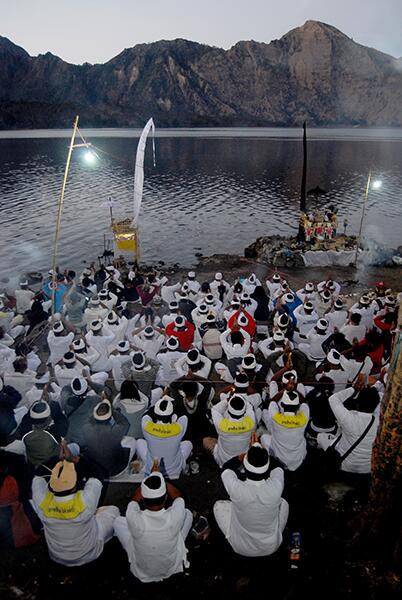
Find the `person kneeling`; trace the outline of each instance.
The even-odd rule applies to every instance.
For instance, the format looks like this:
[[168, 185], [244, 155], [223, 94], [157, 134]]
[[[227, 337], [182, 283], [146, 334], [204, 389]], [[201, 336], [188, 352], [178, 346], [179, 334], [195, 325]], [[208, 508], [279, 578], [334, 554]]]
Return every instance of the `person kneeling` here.
[[50, 558], [56, 562], [66, 566], [79, 566], [97, 559], [103, 550], [104, 544], [113, 537], [113, 528], [114, 520], [121, 514], [116, 506], [106, 506], [97, 508], [102, 489], [102, 485], [100, 481], [94, 478], [88, 479], [83, 490], [77, 491], [77, 476], [74, 463], [64, 460], [57, 463], [52, 471], [49, 483], [42, 477], [34, 477], [32, 485], [32, 495], [34, 508], [43, 523], [45, 536], [49, 552]]
[[[279, 547], [282, 541], [282, 534], [287, 522], [289, 510], [288, 502], [282, 496], [284, 485], [284, 472], [282, 468], [278, 467], [272, 470], [268, 477], [269, 461], [268, 451], [258, 443], [254, 443], [244, 457], [243, 461], [246, 477], [246, 481], [241, 481], [233, 470], [226, 468], [221, 475], [224, 486], [231, 499], [230, 501], [217, 501], [213, 507], [214, 515], [218, 525], [235, 552], [241, 555], [251, 557], [266, 556], [275, 552]], [[230, 464], [237, 459], [233, 459], [226, 464]]]
[[[185, 540], [191, 528], [193, 519], [192, 514], [186, 507], [180, 493], [172, 484], [166, 483], [161, 473], [156, 470], [154, 465], [152, 473], [143, 480], [134, 497], [134, 501], [129, 503], [125, 517], [119, 517], [115, 522], [115, 533], [127, 553], [132, 574], [144, 583], [158, 581], [165, 579], [176, 573], [180, 573], [187, 566]], [[173, 504], [168, 508], [164, 508], [168, 497], [173, 500]]]

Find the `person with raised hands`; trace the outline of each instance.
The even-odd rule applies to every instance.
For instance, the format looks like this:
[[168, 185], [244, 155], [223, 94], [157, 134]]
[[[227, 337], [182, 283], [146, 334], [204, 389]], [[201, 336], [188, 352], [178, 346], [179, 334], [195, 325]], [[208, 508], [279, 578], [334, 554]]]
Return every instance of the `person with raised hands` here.
[[127, 554], [132, 574], [144, 583], [159, 581], [169, 578], [173, 574], [180, 573], [187, 566], [185, 540], [189, 533], [193, 522], [193, 515], [186, 507], [180, 491], [170, 483], [165, 480], [159, 469], [158, 460], [154, 460], [150, 474], [145, 478], [135, 492], [133, 500], [128, 505], [125, 517], [118, 517], [114, 523], [115, 534], [119, 540]]
[[[284, 487], [284, 471], [280, 466], [269, 471], [270, 459], [268, 452], [253, 437], [250, 448], [245, 453], [227, 462], [221, 475], [222, 481], [229, 496], [230, 501], [219, 501], [215, 502], [213, 509], [216, 522], [234, 551], [243, 556], [253, 557], [270, 555], [278, 549], [282, 542], [282, 535], [288, 519], [289, 505], [282, 495]], [[240, 466], [244, 469], [245, 479], [240, 479], [234, 469]]]

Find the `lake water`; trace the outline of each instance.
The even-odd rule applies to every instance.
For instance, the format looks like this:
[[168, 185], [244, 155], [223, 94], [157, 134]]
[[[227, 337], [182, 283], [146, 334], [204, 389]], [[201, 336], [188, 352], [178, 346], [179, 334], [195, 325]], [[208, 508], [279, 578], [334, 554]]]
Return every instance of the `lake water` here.
[[[302, 159], [301, 131], [294, 129], [244, 129], [158, 130], [156, 142], [156, 168], [153, 167], [150, 142], [146, 151], [144, 193], [140, 225], [142, 257], [147, 262], [163, 260], [167, 263], [196, 264], [195, 253], [243, 253], [244, 247], [262, 235], [295, 233], [297, 228]], [[334, 205], [339, 208], [340, 230], [345, 216], [349, 221], [347, 233], [358, 233], [366, 178], [371, 167], [375, 179], [381, 180], [382, 187], [370, 190], [364, 229], [366, 237], [388, 246], [395, 247], [402, 243], [402, 129], [343, 129], [313, 129], [308, 132], [308, 189], [319, 186], [328, 192], [325, 196], [309, 199], [309, 207]], [[71, 130], [0, 132], [0, 174], [1, 276], [29, 270], [44, 270], [50, 268], [57, 205]], [[59, 259], [60, 266], [82, 267], [84, 259], [95, 259], [103, 252], [104, 234], [110, 239], [108, 196], [116, 200], [115, 217], [131, 216], [135, 154], [139, 130], [98, 130], [82, 132], [98, 149], [99, 160], [92, 166], [84, 162], [81, 148], [74, 151], [63, 211]]]

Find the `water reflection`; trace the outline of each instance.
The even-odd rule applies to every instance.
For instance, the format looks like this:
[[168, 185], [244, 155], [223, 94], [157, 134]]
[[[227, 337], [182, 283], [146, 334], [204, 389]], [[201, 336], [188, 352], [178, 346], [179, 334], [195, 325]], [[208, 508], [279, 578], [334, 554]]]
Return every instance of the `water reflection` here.
[[[302, 157], [300, 140], [284, 138], [190, 138], [161, 138], [157, 140], [157, 167], [153, 169], [150, 151], [147, 156], [141, 229], [142, 256], [147, 261], [162, 259], [168, 262], [194, 263], [194, 253], [239, 252], [259, 235], [279, 233], [286, 234], [296, 231]], [[2, 227], [1, 248], [3, 259], [0, 271], [4, 275], [11, 265], [21, 270], [47, 269], [50, 263], [56, 207], [62, 179], [68, 142], [65, 138], [49, 139], [0, 139], [0, 223]], [[338, 207], [341, 218], [348, 216], [350, 233], [358, 230], [365, 181], [370, 168], [383, 180], [382, 189], [370, 192], [367, 214], [370, 235], [389, 246], [401, 244], [402, 220], [401, 192], [402, 186], [402, 141], [360, 141], [319, 139], [309, 143], [308, 189], [318, 186], [329, 192], [326, 196], [310, 201], [312, 207], [332, 202]], [[109, 210], [103, 204], [110, 194], [118, 202], [117, 215], [131, 214], [134, 161], [137, 139], [100, 137], [94, 140], [95, 145], [105, 152], [100, 154], [102, 160], [90, 168], [74, 154], [65, 201], [60, 248], [61, 263], [80, 267], [83, 257], [94, 258], [103, 251], [104, 234], [109, 235]]]

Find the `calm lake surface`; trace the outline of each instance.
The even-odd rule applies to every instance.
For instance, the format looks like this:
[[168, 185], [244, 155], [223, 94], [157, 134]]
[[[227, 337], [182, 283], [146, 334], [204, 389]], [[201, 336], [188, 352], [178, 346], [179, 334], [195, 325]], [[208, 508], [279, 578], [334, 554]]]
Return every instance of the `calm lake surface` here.
[[[294, 233], [297, 229], [299, 196], [302, 162], [301, 129], [246, 129], [190, 129], [158, 130], [156, 141], [156, 165], [154, 169], [150, 140], [146, 151], [144, 193], [140, 225], [142, 259], [147, 262], [163, 260], [167, 263], [196, 264], [195, 253], [243, 253], [244, 247], [262, 235]], [[318, 198], [309, 197], [309, 207], [334, 205], [339, 208], [340, 230], [345, 216], [349, 221], [347, 233], [358, 233], [364, 191], [368, 173], [371, 167], [374, 179], [382, 180], [381, 188], [370, 190], [364, 229], [367, 238], [391, 247], [402, 245], [402, 129], [344, 129], [311, 129], [308, 133], [308, 189], [320, 186], [328, 193]], [[67, 153], [69, 130], [0, 132], [0, 172], [1, 276], [50, 268], [57, 206]], [[116, 217], [131, 216], [135, 154], [139, 131], [118, 129], [81, 130], [98, 149], [99, 160], [89, 166], [83, 159], [84, 150], [74, 150], [63, 210], [59, 260], [60, 267], [82, 268], [84, 260], [95, 260], [104, 250], [104, 235], [111, 240], [109, 210], [106, 201], [110, 195], [116, 203], [114, 213]]]

